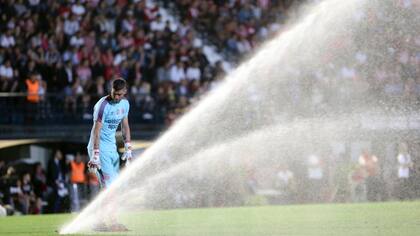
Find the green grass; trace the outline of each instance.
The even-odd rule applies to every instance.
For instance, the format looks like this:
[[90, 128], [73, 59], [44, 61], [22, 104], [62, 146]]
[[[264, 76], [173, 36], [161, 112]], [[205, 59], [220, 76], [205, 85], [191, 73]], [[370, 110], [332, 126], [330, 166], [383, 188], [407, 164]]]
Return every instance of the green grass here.
[[[390, 202], [386, 203], [301, 205], [234, 208], [200, 209], [194, 209], [159, 211], [146, 211], [134, 216], [122, 218], [122, 220], [132, 231], [121, 235], [166, 236], [174, 235], [185, 236], [228, 236], [239, 235], [243, 236], [296, 235], [332, 235], [336, 236], [357, 235], [379, 235], [383, 236], [390, 235], [405, 235], [416, 236], [420, 235], [420, 202]], [[0, 218], [0, 235], [56, 235], [55, 230], [74, 216], [64, 214], [60, 215], [26, 216]], [[109, 232], [104, 235], [111, 235]]]

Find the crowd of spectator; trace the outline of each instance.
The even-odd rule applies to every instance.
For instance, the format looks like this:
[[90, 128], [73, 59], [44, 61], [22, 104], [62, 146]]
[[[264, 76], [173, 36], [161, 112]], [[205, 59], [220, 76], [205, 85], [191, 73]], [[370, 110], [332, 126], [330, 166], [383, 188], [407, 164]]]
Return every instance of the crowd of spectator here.
[[[80, 112], [85, 115], [90, 112], [93, 100], [107, 93], [109, 82], [115, 75], [123, 76], [131, 85], [129, 96], [136, 110], [142, 111], [144, 121], [154, 119], [157, 110], [164, 116], [186, 107], [190, 100], [200, 89], [201, 84], [214, 78], [215, 68], [209, 64], [201, 49], [200, 42], [193, 43], [194, 33], [185, 29], [170, 28], [167, 22], [163, 22], [157, 6], [150, 7], [143, 1], [10, 1], [1, 2], [0, 57], [0, 92], [13, 92], [24, 91], [33, 94], [27, 99], [31, 107], [43, 102], [42, 97], [46, 94], [59, 94], [52, 99], [47, 99], [44, 103], [57, 103], [62, 104], [60, 109], [66, 113]], [[43, 104], [46, 110], [51, 105]], [[58, 112], [49, 110], [44, 113]], [[210, 71], [207, 74], [201, 71]]]
[[[115, 75], [122, 76], [131, 85], [128, 96], [132, 102], [136, 112], [140, 113], [139, 122], [153, 121], [170, 123], [201, 95], [213, 87], [225, 72], [221, 60], [210, 64], [208, 56], [203, 53], [203, 38], [207, 38], [233, 61], [243, 53], [249, 52], [255, 47], [257, 39], [262, 40], [278, 29], [278, 23], [268, 25], [268, 19], [275, 21], [285, 18], [285, 8], [290, 4], [285, 4], [281, 1], [232, 1], [225, 4], [218, 1], [197, 1], [190, 3], [181, 1], [169, 4], [179, 10], [180, 22], [169, 21], [167, 15], [163, 14], [159, 5], [149, 4], [145, 1], [31, 1], [10, 0], [1, 2], [0, 55], [0, 92], [27, 92], [32, 95], [27, 98], [29, 112], [20, 120], [15, 117], [2, 121], [8, 123], [42, 120], [56, 116], [79, 114], [86, 120], [91, 118], [90, 113], [94, 102], [109, 91], [109, 82]], [[11, 104], [16, 104], [16, 99], [6, 104], [15, 113]], [[216, 29], [209, 23], [218, 18]], [[236, 27], [234, 20], [238, 21], [238, 32], [234, 32]], [[242, 43], [233, 41], [239, 36]], [[216, 31], [222, 34], [215, 37]], [[166, 6], [169, 2], [162, 1]]]
[[[352, 44], [359, 50], [355, 51], [350, 55], [352, 59], [340, 65], [336, 68], [339, 74], [339, 78], [348, 79], [357, 83], [363, 88], [358, 90], [366, 91], [367, 100], [371, 100], [406, 110], [412, 109], [416, 110], [419, 106], [420, 98], [420, 36], [419, 32], [415, 30], [418, 20], [417, 14], [420, 8], [418, 1], [392, 1], [377, 9], [366, 9], [360, 12], [369, 23], [366, 27], [361, 27], [360, 32], [352, 41], [342, 38], [336, 44], [332, 50], [340, 50]], [[348, 93], [348, 97], [357, 96], [357, 93], [348, 92], [343, 88], [341, 92]], [[333, 56], [325, 61], [327, 62], [341, 60]], [[407, 16], [406, 20], [395, 18], [402, 14]], [[362, 40], [363, 37], [369, 38], [369, 40]], [[386, 15], [388, 11], [389, 16]], [[389, 17], [393, 18], [391, 21]]]
[[[420, 197], [420, 187], [417, 183], [420, 178], [419, 154], [419, 150], [414, 142], [408, 143], [401, 143], [394, 146], [396, 150], [395, 154], [390, 155], [379, 150], [372, 150], [364, 149], [354, 158], [350, 158], [343, 154], [325, 153], [314, 153], [309, 155], [300, 162], [294, 162], [284, 163], [274, 167], [275, 170], [268, 187], [276, 190], [276, 194], [270, 196], [273, 203], [279, 203], [283, 204], [309, 202], [315, 203], [324, 202], [357, 202], [399, 200], [412, 200]], [[258, 180], [253, 188], [254, 192], [258, 194]], [[259, 182], [267, 182], [267, 180], [260, 180]]]
[[99, 185], [97, 177], [93, 174], [87, 171], [86, 164], [87, 160], [87, 156], [79, 153], [68, 153], [65, 156], [61, 150], [56, 150], [45, 167], [40, 163], [22, 165], [17, 162], [6, 163], [5, 161], [0, 160], [0, 205], [6, 206], [9, 214], [36, 214], [49, 213], [72, 212], [78, 211], [90, 200], [96, 196], [99, 191]]
[[272, 36], [281, 29], [281, 25], [288, 18], [288, 14], [287, 10], [295, 3], [300, 1], [292, 1], [288, 0], [282, 1], [269, 1], [265, 0], [259, 1], [203, 1], [195, 0], [193, 1], [181, 0], [175, 1], [165, 1], [164, 6], [174, 10], [180, 17], [183, 25], [190, 25], [213, 44], [226, 56], [229, 61], [238, 62], [244, 55], [253, 51], [260, 42]]
[[[221, 60], [210, 64], [208, 56], [202, 51], [205, 43], [213, 44], [224, 58], [234, 64], [256, 48], [260, 42], [285, 29], [283, 25], [286, 19], [292, 17], [294, 10], [289, 10], [295, 4], [314, 1], [263, 1], [240, 0], [236, 1], [168, 1], [162, 0], [152, 4], [142, 1], [111, 0], [107, 1], [38, 1], [8, 0], [0, 3], [0, 92], [29, 92], [24, 118], [15, 115], [23, 110], [14, 97], [1, 103], [14, 114], [1, 119], [2, 123], [17, 123], [39, 121], [69, 115], [75, 122], [74, 115], [85, 120], [90, 120], [92, 107], [97, 98], [106, 94], [109, 89], [109, 81], [116, 75], [122, 76], [131, 85], [128, 96], [131, 101], [137, 122], [154, 122], [170, 124], [204, 93], [214, 87], [226, 71]], [[371, 90], [393, 98], [402, 98], [416, 103], [419, 96], [419, 57], [418, 53], [419, 37], [409, 30], [402, 33], [398, 42], [389, 51], [389, 55], [380, 55], [391, 60], [365, 75], [364, 64], [376, 57], [364, 51], [355, 52], [355, 60], [346, 65], [335, 65], [339, 77], [357, 80], [365, 80]], [[371, 14], [372, 25], [377, 21], [377, 30], [386, 27], [386, 15], [379, 13]], [[394, 1], [398, 6], [408, 11], [416, 11], [417, 1]], [[167, 14], [163, 14], [161, 6], [167, 8], [180, 21], [170, 21]], [[336, 50], [348, 44], [347, 39], [337, 39]], [[322, 84], [322, 71], [312, 75], [317, 83]], [[314, 86], [314, 98], [318, 89]]]

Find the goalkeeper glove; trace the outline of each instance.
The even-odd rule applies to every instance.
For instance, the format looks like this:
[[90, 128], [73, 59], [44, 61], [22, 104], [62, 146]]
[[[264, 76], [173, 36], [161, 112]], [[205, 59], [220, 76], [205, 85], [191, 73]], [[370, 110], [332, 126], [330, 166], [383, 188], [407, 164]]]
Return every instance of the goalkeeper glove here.
[[130, 142], [126, 142], [124, 146], [125, 146], [125, 150], [121, 158], [123, 160], [130, 162], [132, 159], [132, 155], [131, 144]]
[[90, 172], [96, 172], [96, 169], [101, 169], [101, 165], [99, 153], [99, 149], [94, 149], [93, 151], [93, 155], [91, 157], [89, 162], [88, 163], [88, 167]]

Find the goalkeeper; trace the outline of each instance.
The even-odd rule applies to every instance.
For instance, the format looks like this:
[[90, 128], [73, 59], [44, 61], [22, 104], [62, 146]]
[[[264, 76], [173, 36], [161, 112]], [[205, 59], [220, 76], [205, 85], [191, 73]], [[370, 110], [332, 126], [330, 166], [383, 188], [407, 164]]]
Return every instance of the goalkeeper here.
[[[115, 134], [119, 125], [122, 124], [122, 130], [125, 146], [125, 151], [122, 157], [123, 160], [130, 161], [132, 157], [130, 139], [131, 139], [128, 119], [129, 107], [129, 102], [124, 97], [127, 91], [127, 86], [125, 80], [121, 78], [118, 78], [113, 81], [110, 95], [101, 98], [94, 106], [93, 121], [93, 126], [91, 131], [89, 143], [87, 148], [90, 159], [88, 166], [89, 170], [97, 174], [101, 188], [109, 187], [112, 182], [118, 177], [119, 169], [119, 156], [117, 149]], [[127, 229], [124, 225], [113, 222], [108, 226], [103, 223], [98, 227], [96, 227], [98, 231], [126, 231]]]

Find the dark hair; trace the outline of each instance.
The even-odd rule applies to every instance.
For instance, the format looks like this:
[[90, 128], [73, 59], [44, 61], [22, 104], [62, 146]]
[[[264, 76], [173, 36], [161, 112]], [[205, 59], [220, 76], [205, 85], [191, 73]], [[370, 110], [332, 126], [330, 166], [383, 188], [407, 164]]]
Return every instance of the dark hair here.
[[116, 91], [126, 88], [126, 82], [125, 80], [121, 78], [118, 78], [114, 80], [112, 86], [112, 88]]

